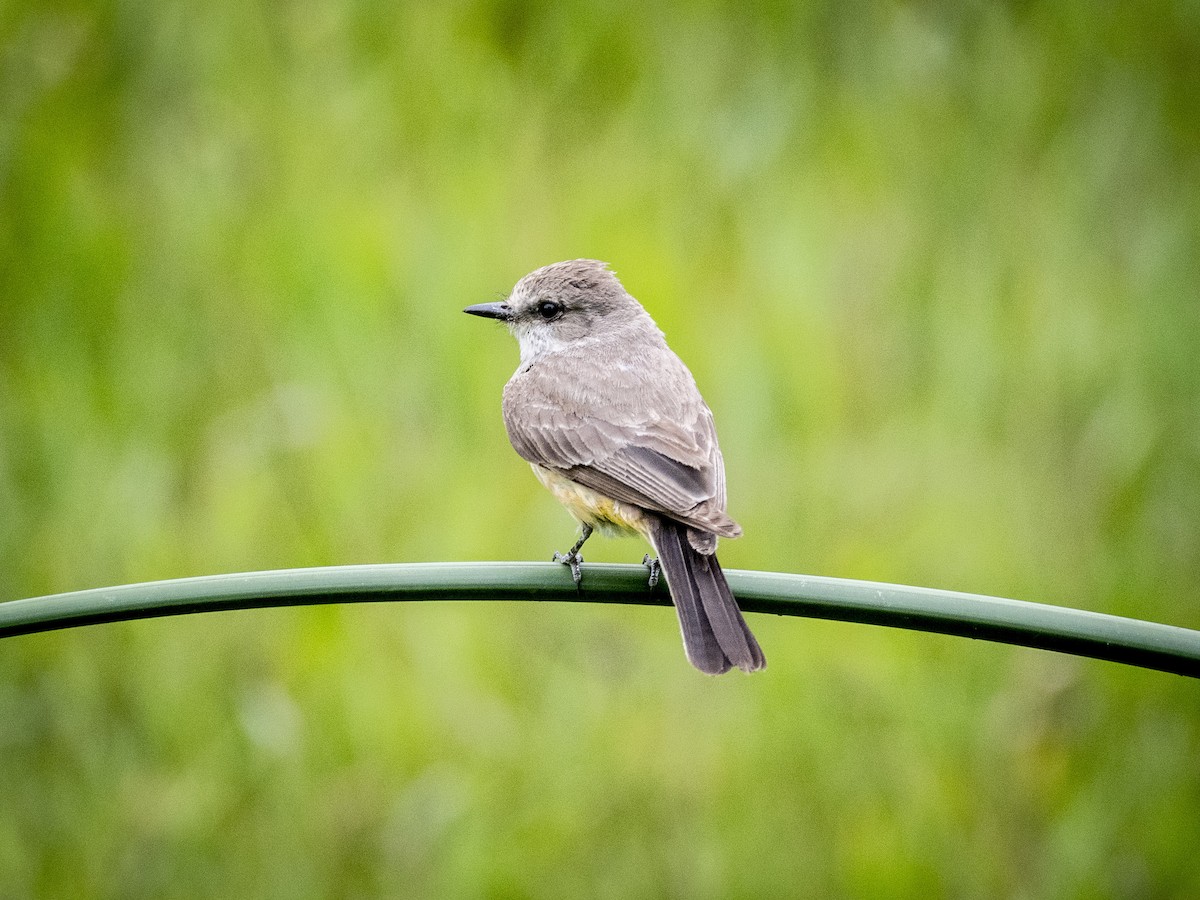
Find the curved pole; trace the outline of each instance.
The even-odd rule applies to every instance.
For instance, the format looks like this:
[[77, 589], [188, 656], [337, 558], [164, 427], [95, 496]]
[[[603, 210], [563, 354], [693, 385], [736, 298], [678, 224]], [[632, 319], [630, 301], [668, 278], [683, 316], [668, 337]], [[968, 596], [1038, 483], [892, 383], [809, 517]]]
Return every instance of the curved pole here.
[[[286, 570], [207, 576], [96, 589], [0, 603], [0, 638], [91, 624], [209, 611], [371, 601], [442, 600], [574, 601], [666, 605], [671, 601], [661, 585], [652, 592], [646, 587], [646, 570], [643, 566], [586, 564], [581, 589], [577, 591], [567, 570], [559, 564], [500, 562], [367, 565]], [[727, 569], [728, 581], [745, 611], [874, 624], [983, 639], [1117, 662], [1200, 678], [1200, 631], [1086, 611], [986, 596], [834, 578]]]

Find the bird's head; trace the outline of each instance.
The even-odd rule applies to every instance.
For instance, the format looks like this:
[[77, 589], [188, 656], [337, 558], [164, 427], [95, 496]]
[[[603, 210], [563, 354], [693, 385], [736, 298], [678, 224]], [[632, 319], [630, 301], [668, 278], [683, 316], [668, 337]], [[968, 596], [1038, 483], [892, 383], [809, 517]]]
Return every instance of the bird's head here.
[[501, 321], [507, 324], [520, 343], [522, 362], [528, 362], [545, 353], [562, 349], [578, 342], [605, 336], [631, 322], [649, 318], [639, 303], [628, 293], [605, 263], [587, 258], [547, 265], [520, 279], [505, 301], [467, 307], [464, 312]]

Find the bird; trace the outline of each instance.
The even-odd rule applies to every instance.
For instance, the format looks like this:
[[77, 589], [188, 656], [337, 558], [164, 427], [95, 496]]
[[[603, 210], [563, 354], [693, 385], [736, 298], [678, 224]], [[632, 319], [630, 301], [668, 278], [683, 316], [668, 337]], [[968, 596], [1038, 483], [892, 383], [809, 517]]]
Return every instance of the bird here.
[[582, 581], [582, 547], [594, 532], [639, 534], [649, 542], [658, 558], [645, 557], [651, 588], [663, 573], [677, 614], [687, 658], [698, 670], [715, 676], [736, 667], [748, 673], [766, 668], [765, 656], [738, 607], [716, 556], [718, 537], [738, 538], [743, 530], [726, 511], [725, 470], [712, 415], [686, 365], [668, 346], [664, 335], [640, 303], [629, 294], [606, 262], [577, 259], [546, 265], [520, 279], [504, 301], [468, 306], [466, 313], [504, 322], [519, 342], [520, 363], [503, 390], [502, 413], [510, 443], [543, 484], [580, 524], [580, 537], [566, 554], [555, 552], [553, 560], [567, 565], [577, 586]]

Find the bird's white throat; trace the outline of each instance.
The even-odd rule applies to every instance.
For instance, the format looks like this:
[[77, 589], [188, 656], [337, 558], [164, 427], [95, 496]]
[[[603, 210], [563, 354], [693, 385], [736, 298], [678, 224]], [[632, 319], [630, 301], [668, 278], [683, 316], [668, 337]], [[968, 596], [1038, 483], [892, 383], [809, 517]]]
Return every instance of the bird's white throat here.
[[537, 324], [514, 328], [513, 332], [518, 341], [521, 365], [526, 365], [547, 353], [555, 352], [564, 349], [568, 342], [561, 339], [552, 328], [546, 325]]

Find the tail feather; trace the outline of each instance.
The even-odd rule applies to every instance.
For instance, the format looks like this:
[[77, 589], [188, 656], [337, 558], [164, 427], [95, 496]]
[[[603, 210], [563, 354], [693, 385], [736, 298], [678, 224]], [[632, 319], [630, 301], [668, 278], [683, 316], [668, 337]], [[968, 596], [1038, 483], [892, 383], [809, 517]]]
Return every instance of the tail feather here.
[[697, 551], [689, 540], [687, 526], [668, 520], [659, 520], [652, 531], [651, 538], [667, 581], [679, 619], [687, 656], [695, 667], [708, 674], [721, 674], [735, 665], [748, 673], [765, 667], [765, 657], [738, 608], [716, 557]]
[[697, 553], [693, 561], [692, 575], [698, 585], [704, 608], [717, 640], [729, 660], [744, 671], [749, 672], [765, 668], [765, 657], [734, 599], [723, 572], [715, 555], [707, 556]]
[[667, 580], [679, 620], [686, 654], [695, 667], [708, 674], [720, 674], [729, 670], [731, 664], [718, 643], [704, 608], [697, 585], [689, 574], [688, 557], [690, 550], [682, 540], [682, 531], [670, 523], [654, 532], [652, 542]]

